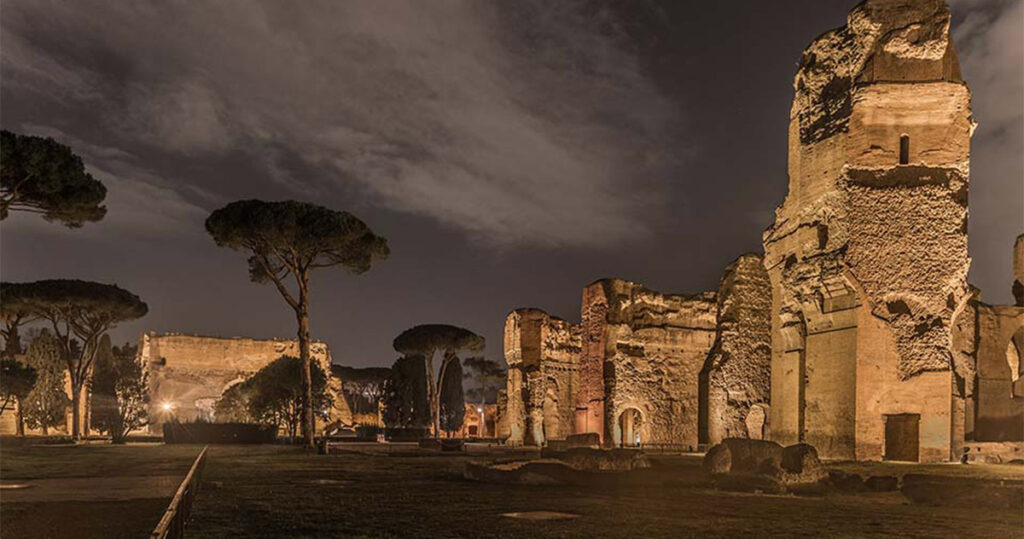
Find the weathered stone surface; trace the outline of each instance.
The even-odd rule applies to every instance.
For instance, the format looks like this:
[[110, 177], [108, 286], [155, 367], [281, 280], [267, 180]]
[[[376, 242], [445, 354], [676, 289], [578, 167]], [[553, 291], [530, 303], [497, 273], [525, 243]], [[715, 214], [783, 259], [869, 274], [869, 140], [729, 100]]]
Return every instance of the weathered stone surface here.
[[776, 470], [781, 473], [782, 466], [783, 446], [771, 441], [734, 438], [727, 438], [709, 450], [706, 454], [704, 460], [704, 468], [711, 473], [760, 473], [767, 472], [777, 476]]
[[769, 403], [771, 350], [771, 291], [769, 278], [760, 255], [746, 254], [738, 258], [726, 268], [717, 296], [717, 326], [715, 342], [701, 372], [701, 443], [716, 444], [725, 438], [734, 437], [764, 438], [767, 407]]
[[565, 463], [574, 469], [590, 471], [629, 471], [638, 469], [649, 468], [651, 464], [645, 455], [640, 451], [623, 449], [616, 449], [606, 450], [583, 447], [578, 447], [561, 451], [545, 450], [541, 453], [544, 459], [555, 459]]
[[619, 279], [607, 279], [596, 282], [585, 288], [582, 312], [583, 350], [580, 360], [580, 390], [577, 397], [576, 432], [599, 432], [604, 443], [612, 445], [667, 444], [695, 448], [698, 442], [699, 373], [714, 341], [717, 310], [714, 292], [691, 295], [664, 295], [645, 288], [639, 284]]
[[[260, 340], [244, 338], [224, 338], [177, 334], [144, 333], [140, 339], [139, 353], [149, 374], [150, 392], [150, 432], [161, 432], [162, 424], [169, 419], [188, 420], [199, 418], [213, 419], [213, 407], [226, 388], [247, 378], [264, 366], [284, 355], [299, 357], [298, 345], [296, 340]], [[332, 375], [329, 380], [329, 391], [333, 393], [334, 403], [327, 423], [353, 424], [352, 414], [342, 394], [341, 382]], [[326, 344], [315, 342], [311, 344], [312, 359], [318, 362], [326, 373], [332, 373], [330, 353]], [[174, 407], [170, 413], [161, 408], [166, 402]]]
[[1024, 442], [1018, 441], [1011, 441], [1007, 442], [967, 442], [964, 447], [961, 462], [966, 463], [976, 463], [1007, 464], [1024, 460]]
[[537, 309], [526, 308], [513, 311], [506, 319], [504, 338], [504, 358], [509, 367], [507, 380], [505, 412], [509, 431], [507, 444], [543, 445], [547, 439], [563, 439], [570, 434], [578, 385], [577, 365], [581, 346], [579, 327]]
[[807, 444], [797, 444], [783, 448], [781, 466], [784, 472], [783, 481], [787, 484], [796, 484], [817, 483], [827, 478], [828, 474], [818, 457], [817, 452], [814, 447]]
[[728, 438], [713, 447], [706, 453], [703, 463], [704, 469], [715, 477], [716, 486], [724, 490], [760, 491], [765, 492], [799, 491], [804, 494], [820, 494], [821, 490], [810, 486], [823, 484], [828, 475], [818, 458], [816, 450], [807, 444], [798, 444], [784, 448], [775, 442], [749, 439]]
[[772, 349], [770, 426], [772, 439], [788, 444], [804, 439], [830, 458], [880, 459], [885, 451], [885, 417], [892, 415], [919, 415], [919, 460], [947, 460], [956, 446], [950, 434], [955, 431], [953, 383], [952, 329], [954, 317], [968, 305], [966, 232], [969, 143], [973, 127], [968, 90], [961, 78], [956, 52], [949, 38], [949, 10], [941, 0], [866, 0], [849, 13], [846, 26], [823, 34], [806, 49], [794, 82], [795, 96], [791, 113], [788, 196], [764, 236], [765, 262], [772, 284]]

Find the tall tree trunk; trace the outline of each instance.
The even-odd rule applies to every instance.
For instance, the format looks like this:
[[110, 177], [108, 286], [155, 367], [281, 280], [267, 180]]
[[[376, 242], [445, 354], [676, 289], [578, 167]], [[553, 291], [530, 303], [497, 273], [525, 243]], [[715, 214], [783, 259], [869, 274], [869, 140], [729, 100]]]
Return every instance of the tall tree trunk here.
[[313, 408], [311, 369], [310, 336], [308, 313], [308, 277], [303, 274], [299, 276], [299, 307], [297, 312], [298, 322], [298, 337], [300, 352], [302, 384], [302, 393], [301, 426], [305, 447], [315, 449], [314, 437], [315, 433], [315, 424]]
[[73, 439], [77, 440], [81, 439], [80, 429], [81, 427], [80, 420], [81, 398], [81, 382], [76, 383], [76, 381], [72, 380], [72, 434]]
[[445, 350], [436, 384], [430, 384], [434, 387], [433, 399], [431, 403], [433, 417], [435, 429], [438, 438], [440, 438], [440, 406], [441, 386], [443, 383], [445, 373], [450, 363], [456, 357], [453, 351]]
[[439, 406], [438, 393], [433, 374], [433, 351], [431, 351], [429, 356], [425, 357], [425, 365], [427, 373], [427, 392], [430, 409], [431, 433], [435, 438], [440, 438], [439, 419]]
[[19, 398], [17, 403], [16, 430], [16, 434], [21, 437], [25, 436], [25, 430], [23, 410], [23, 402]]

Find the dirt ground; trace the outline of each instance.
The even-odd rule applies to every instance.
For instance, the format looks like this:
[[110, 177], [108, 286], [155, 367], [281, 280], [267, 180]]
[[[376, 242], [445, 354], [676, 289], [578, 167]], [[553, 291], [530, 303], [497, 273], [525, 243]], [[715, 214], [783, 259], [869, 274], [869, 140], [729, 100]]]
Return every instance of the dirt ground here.
[[[764, 537], [768, 536], [847, 537], [886, 536], [919, 537], [1021, 537], [1024, 532], [1024, 507], [1014, 510], [979, 507], [934, 507], [911, 505], [899, 492], [869, 493], [808, 498], [720, 492], [708, 488], [697, 457], [655, 457], [657, 467], [644, 472], [652, 477], [640, 484], [613, 484], [598, 488], [485, 484], [464, 480], [461, 472], [467, 460], [489, 458], [483, 455], [449, 456], [403, 451], [387, 453], [359, 450], [331, 456], [308, 456], [295, 449], [263, 446], [251, 448], [212, 447], [204, 483], [189, 530], [189, 536], [304, 537]], [[965, 467], [957, 465], [921, 466], [901, 465], [900, 472], [954, 473], [971, 477], [1023, 479], [1024, 471], [1019, 467], [988, 465]], [[580, 516], [565, 520], [520, 520], [501, 516], [508, 512], [554, 511]], [[878, 463], [878, 470], [888, 474], [890, 466]]]
[[[778, 496], [714, 491], [700, 468], [700, 456], [654, 456], [655, 467], [633, 476], [636, 480], [607, 482], [591, 487], [506, 485], [471, 482], [461, 475], [466, 462], [529, 457], [531, 452], [490, 451], [476, 446], [470, 454], [430, 453], [409, 446], [351, 445], [337, 455], [314, 455], [289, 446], [211, 446], [200, 492], [187, 532], [190, 537], [789, 537], [1024, 537], [1024, 508], [998, 509], [975, 503], [949, 507], [914, 506], [898, 492], [836, 494], [814, 497]], [[4, 537], [142, 537], [152, 529], [167, 505], [177, 477], [183, 477], [200, 447], [151, 445], [121, 447], [84, 445], [58, 448], [42, 447], [0, 448], [0, 484], [35, 484], [24, 490], [0, 489], [0, 534]], [[1022, 481], [1024, 467], [992, 465], [917, 465], [878, 463], [835, 463], [830, 466], [864, 475], [895, 475], [924, 473], [954, 481]], [[530, 518], [552, 516], [555, 520]]]
[[98, 444], [43, 446], [5, 444], [0, 439], [0, 535], [4, 538], [63, 538], [67, 537], [126, 538], [144, 537], [153, 529], [165, 510], [171, 497], [200, 449], [194, 446], [165, 446], [161, 444], [132, 444], [121, 446]]

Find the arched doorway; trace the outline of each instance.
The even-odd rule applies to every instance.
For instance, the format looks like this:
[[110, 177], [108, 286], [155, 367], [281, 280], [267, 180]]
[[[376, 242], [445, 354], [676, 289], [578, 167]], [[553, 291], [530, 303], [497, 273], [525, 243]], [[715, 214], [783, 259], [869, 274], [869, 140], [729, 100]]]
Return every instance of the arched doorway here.
[[616, 442], [620, 447], [638, 447], [642, 444], [641, 436], [642, 416], [639, 410], [635, 408], [627, 408], [620, 413], [618, 420], [618, 434]]
[[1024, 397], [1024, 380], [1022, 380], [1022, 374], [1024, 374], [1024, 357], [1024, 327], [1020, 327], [1013, 335], [1006, 349], [1006, 359], [1010, 371], [1011, 393], [1011, 398]]

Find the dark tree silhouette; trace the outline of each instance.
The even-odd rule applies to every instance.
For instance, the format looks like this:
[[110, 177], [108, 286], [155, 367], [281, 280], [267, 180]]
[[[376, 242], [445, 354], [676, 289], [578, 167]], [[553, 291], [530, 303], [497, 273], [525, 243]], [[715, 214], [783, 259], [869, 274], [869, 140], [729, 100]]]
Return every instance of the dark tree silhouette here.
[[[393, 346], [396, 351], [407, 356], [422, 356], [426, 362], [427, 392], [431, 408], [431, 424], [436, 437], [440, 432], [440, 384], [453, 361], [458, 363], [458, 352], [465, 351], [477, 353], [482, 352], [485, 346], [485, 339], [469, 330], [455, 326], [439, 324], [418, 325], [405, 331], [394, 340]], [[435, 383], [433, 363], [433, 356], [437, 353], [442, 354], [442, 361], [439, 373]]]
[[427, 391], [426, 362], [422, 356], [413, 355], [400, 357], [393, 364], [390, 375], [384, 383], [382, 402], [382, 419], [388, 428], [428, 428], [432, 421]]
[[467, 397], [482, 404], [496, 401], [498, 391], [506, 380], [506, 370], [496, 361], [480, 357], [468, 357], [463, 360], [463, 365], [466, 370], [465, 378], [473, 382], [473, 386], [465, 392]]
[[23, 416], [25, 399], [32, 389], [36, 381], [37, 375], [34, 369], [19, 361], [12, 359], [2, 359], [0, 363], [0, 408], [0, 415], [16, 402], [18, 403], [17, 435], [24, 436], [24, 425]]
[[90, 386], [92, 394], [91, 401], [91, 411], [92, 423], [99, 431], [110, 435], [114, 444], [123, 444], [130, 432], [147, 424], [147, 406], [149, 402], [148, 375], [141, 360], [137, 356], [137, 347], [127, 344], [120, 348], [111, 346], [109, 336], [104, 335], [100, 341]]
[[69, 227], [79, 227], [86, 222], [101, 221], [107, 210], [102, 204], [106, 195], [106, 187], [85, 171], [82, 160], [67, 147], [50, 138], [22, 135], [3, 130], [0, 134], [0, 220], [6, 219], [11, 211], [21, 211], [41, 214], [45, 220], [64, 224]]
[[[23, 284], [26, 288], [21, 295], [32, 314], [50, 324], [58, 343], [70, 377], [72, 396], [72, 434], [76, 439], [81, 437], [82, 431], [80, 412], [82, 408], [82, 390], [88, 379], [95, 360], [100, 338], [122, 322], [143, 317], [148, 311], [148, 307], [139, 297], [115, 285], [76, 280], [46, 280]], [[80, 352], [76, 350], [75, 337], [81, 342]]]
[[[317, 267], [342, 266], [357, 274], [367, 272], [374, 262], [386, 258], [389, 253], [386, 240], [376, 235], [359, 219], [348, 213], [297, 201], [268, 202], [257, 200], [235, 201], [213, 212], [206, 221], [206, 229], [218, 245], [249, 252], [250, 279], [258, 283], [272, 282], [295, 313], [298, 325], [298, 337], [303, 374], [302, 383], [304, 396], [302, 430], [306, 445], [313, 448], [315, 427], [312, 407], [308, 405], [312, 398], [309, 316], [309, 272]], [[297, 293], [293, 295], [288, 286], [289, 275], [294, 279]]]
[[31, 291], [31, 283], [16, 283], [0, 282], [0, 319], [3, 325], [0, 329], [0, 335], [4, 338], [5, 344], [2, 356], [8, 360], [21, 353], [22, 347], [19, 332], [20, 327], [32, 322], [36, 319], [25, 300], [25, 294]]
[[50, 427], [66, 426], [66, 409], [71, 403], [65, 388], [66, 381], [65, 377], [66, 367], [58, 342], [46, 328], [32, 339], [27, 352], [26, 363], [36, 370], [37, 378], [35, 385], [25, 400], [24, 415], [28, 427], [41, 429], [44, 435], [48, 435]]
[[[295, 436], [302, 419], [304, 397], [300, 381], [302, 366], [300, 359], [290, 356], [282, 356], [262, 368], [247, 379], [226, 389], [221, 398], [215, 405], [215, 416], [218, 421], [238, 421], [285, 425], [290, 437]], [[311, 367], [313, 398], [314, 407], [319, 410], [325, 410], [334, 403], [328, 391], [327, 376], [319, 364], [313, 363]]]
[[440, 428], [450, 436], [452, 432], [458, 431], [462, 428], [466, 414], [465, 397], [463, 387], [463, 371], [460, 361], [453, 361], [444, 372], [441, 382], [439, 394], [439, 420]]

